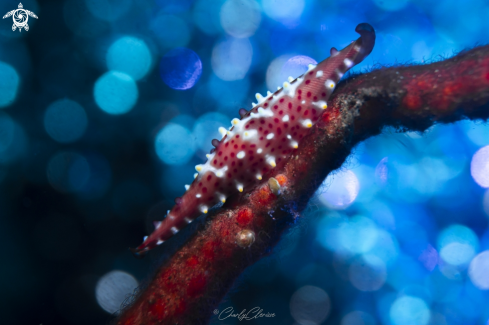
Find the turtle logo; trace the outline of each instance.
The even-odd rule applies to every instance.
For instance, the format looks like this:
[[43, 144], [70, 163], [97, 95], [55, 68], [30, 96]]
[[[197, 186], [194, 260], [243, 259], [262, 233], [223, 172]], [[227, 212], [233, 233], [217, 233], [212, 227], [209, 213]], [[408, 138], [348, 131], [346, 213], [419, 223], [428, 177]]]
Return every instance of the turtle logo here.
[[27, 32], [29, 29], [29, 27], [27, 23], [28, 21], [28, 16], [38, 19], [38, 16], [34, 13], [30, 11], [23, 9], [23, 7], [22, 3], [19, 3], [18, 8], [9, 12], [3, 16], [3, 19], [13, 16], [13, 21], [12, 30], [14, 31], [18, 28], [20, 33], [23, 27]]

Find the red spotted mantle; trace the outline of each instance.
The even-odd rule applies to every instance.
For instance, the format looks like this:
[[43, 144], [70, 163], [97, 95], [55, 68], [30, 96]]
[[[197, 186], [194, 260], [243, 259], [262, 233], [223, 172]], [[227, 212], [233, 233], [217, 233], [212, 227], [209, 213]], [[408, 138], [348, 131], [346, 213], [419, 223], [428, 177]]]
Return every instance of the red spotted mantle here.
[[240, 109], [241, 119], [233, 119], [231, 129], [219, 128], [223, 137], [221, 141], [214, 140], [215, 149], [207, 156], [208, 160], [205, 164], [196, 166], [197, 173], [193, 182], [182, 197], [175, 200], [175, 205], [162, 222], [155, 222], [155, 229], [151, 235], [145, 238], [144, 242], [133, 251], [137, 254], [143, 253], [166, 241], [202, 213], [207, 213], [210, 208], [220, 201], [225, 202], [228, 197], [239, 192], [247, 191], [263, 180], [267, 180], [267, 174], [286, 160], [300, 145], [301, 139], [305, 137], [327, 107], [327, 101], [341, 77], [352, 67], [360, 62], [372, 51], [375, 41], [375, 34], [373, 29], [368, 23], [358, 24], [356, 31], [362, 36], [342, 50], [331, 49], [331, 56], [316, 66], [311, 65], [305, 74], [295, 79], [289, 77], [289, 82], [285, 82], [274, 94], [268, 92], [267, 96], [255, 95], [258, 101], [249, 112]]

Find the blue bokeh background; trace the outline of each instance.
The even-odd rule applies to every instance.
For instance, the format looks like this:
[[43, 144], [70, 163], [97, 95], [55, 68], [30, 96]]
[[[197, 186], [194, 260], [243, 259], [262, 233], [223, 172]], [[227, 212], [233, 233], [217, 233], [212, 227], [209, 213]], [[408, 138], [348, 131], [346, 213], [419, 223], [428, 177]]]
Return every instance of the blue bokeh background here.
[[[456, 1], [397, 0], [339, 1], [301, 0], [25, 0], [22, 5], [40, 18], [29, 18], [29, 31], [12, 31], [12, 17], [0, 20], [0, 242], [3, 254], [0, 269], [1, 324], [107, 324], [127, 297], [153, 271], [158, 259], [153, 256], [136, 261], [126, 248], [136, 246], [152, 229], [152, 221], [160, 218], [193, 179], [194, 165], [203, 162], [220, 125], [228, 128], [241, 107], [249, 109], [255, 93], [275, 89], [289, 76], [298, 77], [308, 65], [327, 58], [331, 46], [342, 48], [358, 37], [353, 30], [358, 23], [369, 22], [377, 31], [377, 43], [371, 55], [353, 71], [362, 72], [380, 65], [419, 64], [442, 59], [489, 40], [489, 2], [480, 0]], [[385, 129], [381, 135], [359, 144], [341, 169], [328, 177], [295, 227], [286, 233], [273, 254], [246, 271], [218, 311], [231, 307], [238, 313], [257, 306], [276, 317], [240, 322], [237, 318], [213, 319], [212, 324], [272, 324], [411, 325], [489, 324], [489, 126], [482, 122], [462, 121], [451, 125], [436, 125], [422, 134]], [[17, 1], [0, 1], [0, 15], [17, 8]], [[165, 243], [158, 253], [169, 249]]]

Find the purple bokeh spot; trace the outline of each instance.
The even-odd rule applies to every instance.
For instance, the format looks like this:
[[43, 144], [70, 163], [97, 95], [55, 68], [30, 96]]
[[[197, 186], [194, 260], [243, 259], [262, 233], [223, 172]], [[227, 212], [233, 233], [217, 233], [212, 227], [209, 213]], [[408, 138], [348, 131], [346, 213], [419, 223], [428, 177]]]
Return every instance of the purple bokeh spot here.
[[191, 89], [199, 79], [202, 73], [202, 63], [198, 55], [192, 50], [185, 48], [175, 48], [165, 54], [161, 60], [159, 72], [161, 77], [165, 84], [174, 89], [181, 90]]
[[389, 175], [389, 169], [387, 165], [388, 163], [388, 157], [384, 157], [378, 164], [376, 167], [375, 172], [375, 178], [377, 182], [381, 185], [385, 185], [387, 183]]
[[425, 268], [431, 272], [432, 271], [433, 271], [438, 262], [439, 256], [438, 258], [438, 253], [434, 247], [429, 244], [428, 244], [427, 248], [422, 252], [418, 258], [418, 260], [422, 263]]
[[485, 146], [477, 151], [473, 156], [471, 163], [471, 174], [473, 178], [480, 186], [485, 188], [489, 188], [489, 146]]
[[281, 78], [286, 81], [288, 77], [291, 76], [294, 78], [298, 77], [303, 74], [308, 70], [308, 65], [310, 64], [317, 65], [317, 62], [313, 59], [307, 56], [302, 55], [298, 55], [293, 57], [286, 61], [282, 68], [281, 73]]

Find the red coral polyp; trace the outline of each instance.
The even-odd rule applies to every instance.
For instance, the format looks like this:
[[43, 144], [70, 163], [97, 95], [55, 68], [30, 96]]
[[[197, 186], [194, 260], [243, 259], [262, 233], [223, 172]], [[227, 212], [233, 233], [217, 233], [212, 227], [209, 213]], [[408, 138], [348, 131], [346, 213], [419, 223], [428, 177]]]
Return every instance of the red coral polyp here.
[[253, 215], [251, 209], [247, 208], [244, 208], [239, 210], [238, 215], [236, 219], [237, 223], [241, 226], [246, 226], [251, 222]]

